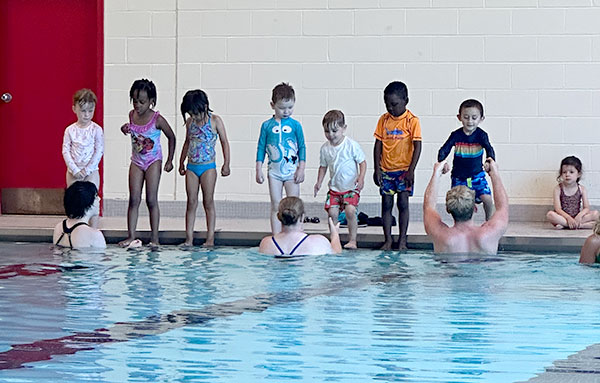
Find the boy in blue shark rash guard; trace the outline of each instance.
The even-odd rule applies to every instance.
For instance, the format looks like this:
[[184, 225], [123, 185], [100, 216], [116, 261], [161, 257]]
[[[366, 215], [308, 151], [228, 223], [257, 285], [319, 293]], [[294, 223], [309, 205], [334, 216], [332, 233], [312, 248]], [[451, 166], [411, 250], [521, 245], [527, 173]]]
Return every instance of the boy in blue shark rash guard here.
[[281, 231], [281, 223], [277, 217], [278, 207], [283, 195], [283, 189], [285, 188], [287, 196], [294, 196], [299, 197], [300, 191], [300, 185], [304, 180], [304, 173], [306, 157], [306, 150], [303, 132], [301, 124], [291, 117], [295, 103], [295, 93], [292, 87], [286, 83], [280, 83], [273, 90], [270, 104], [275, 114], [262, 124], [257, 147], [256, 164], [256, 182], [260, 184], [264, 182], [262, 167], [266, 155], [268, 155], [268, 176], [271, 205], [271, 225], [273, 236]]
[[[490, 219], [494, 211], [493, 202], [490, 189], [485, 177], [485, 172], [482, 164], [484, 160], [483, 153], [485, 149], [486, 157], [495, 159], [495, 153], [489, 141], [487, 133], [478, 126], [485, 119], [482, 104], [478, 101], [471, 98], [462, 102], [459, 108], [458, 120], [462, 122], [463, 126], [453, 132], [438, 152], [438, 162], [444, 161], [454, 146], [454, 155], [452, 167], [452, 187], [459, 185], [464, 185], [474, 190], [476, 194], [476, 203], [483, 203], [486, 219]], [[442, 173], [449, 171], [447, 162]]]

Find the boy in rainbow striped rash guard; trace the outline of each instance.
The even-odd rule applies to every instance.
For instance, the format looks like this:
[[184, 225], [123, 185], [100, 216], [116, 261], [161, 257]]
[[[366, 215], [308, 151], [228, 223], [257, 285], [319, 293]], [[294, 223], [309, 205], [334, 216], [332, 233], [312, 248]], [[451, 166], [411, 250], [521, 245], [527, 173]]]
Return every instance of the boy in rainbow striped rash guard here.
[[[475, 191], [477, 204], [483, 202], [486, 220], [490, 219], [494, 211], [493, 201], [491, 195], [491, 191], [485, 177], [485, 172], [482, 164], [484, 159], [483, 155], [484, 149], [487, 157], [495, 160], [495, 152], [489, 141], [487, 133], [478, 126], [485, 118], [482, 104], [478, 101], [473, 99], [469, 99], [462, 102], [459, 108], [458, 120], [462, 122], [463, 126], [452, 132], [449, 138], [438, 151], [438, 162], [444, 161], [454, 146], [454, 155], [452, 169], [452, 187], [459, 185], [464, 185]], [[449, 170], [447, 162], [443, 169], [443, 174]]]

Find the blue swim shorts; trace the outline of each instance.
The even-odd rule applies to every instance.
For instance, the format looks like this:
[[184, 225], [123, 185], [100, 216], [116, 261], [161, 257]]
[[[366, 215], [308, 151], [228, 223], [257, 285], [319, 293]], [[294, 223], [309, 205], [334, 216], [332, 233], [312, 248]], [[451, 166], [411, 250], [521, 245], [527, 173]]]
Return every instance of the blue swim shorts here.
[[461, 179], [452, 177], [452, 187], [460, 185], [466, 186], [475, 191], [476, 196], [475, 201], [477, 203], [482, 203], [480, 196], [486, 194], [491, 196], [491, 191], [485, 177], [485, 172], [482, 171], [474, 176], [466, 179]]
[[200, 178], [204, 172], [205, 172], [210, 169], [216, 169], [216, 165], [215, 161], [210, 163], [200, 164], [187, 164], [187, 170], [191, 171], [195, 174]]
[[408, 171], [398, 171], [388, 172], [382, 171], [382, 179], [380, 189], [380, 195], [393, 195], [397, 193], [404, 192], [409, 192], [409, 196], [413, 196], [413, 187], [407, 187], [405, 180]]

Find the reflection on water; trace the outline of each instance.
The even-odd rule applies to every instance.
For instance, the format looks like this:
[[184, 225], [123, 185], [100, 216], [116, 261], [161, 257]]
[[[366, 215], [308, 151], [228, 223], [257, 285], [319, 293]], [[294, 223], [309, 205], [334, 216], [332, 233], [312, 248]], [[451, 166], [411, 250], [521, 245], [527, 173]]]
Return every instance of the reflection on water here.
[[[527, 380], [557, 360], [599, 341], [597, 326], [599, 289], [594, 284], [599, 269], [579, 266], [575, 255], [548, 256], [509, 254], [492, 258], [440, 256], [416, 252], [406, 254], [372, 251], [345, 252], [342, 256], [305, 257], [281, 260], [258, 254], [255, 249], [223, 248], [182, 251], [167, 246], [157, 252], [142, 251], [128, 252], [111, 246], [104, 253], [52, 252], [44, 244], [4, 245], [0, 251], [0, 270], [14, 270], [23, 263], [33, 273], [0, 274], [0, 306], [0, 381], [134, 382], [139, 381], [207, 381], [216, 382], [289, 381], [482, 382]], [[9, 361], [16, 368], [21, 360], [30, 368], [8, 369]]]

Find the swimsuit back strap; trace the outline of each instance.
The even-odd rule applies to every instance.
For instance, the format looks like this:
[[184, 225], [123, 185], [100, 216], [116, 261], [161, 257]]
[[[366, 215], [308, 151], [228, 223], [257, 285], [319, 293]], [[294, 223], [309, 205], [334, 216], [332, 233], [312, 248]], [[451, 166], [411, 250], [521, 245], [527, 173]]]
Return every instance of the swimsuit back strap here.
[[62, 224], [63, 232], [59, 238], [57, 242], [57, 244], [58, 244], [66, 233], [69, 240], [69, 244], [70, 248], [73, 248], [72, 243], [71, 237], [71, 233], [78, 227], [84, 225], [88, 225], [87, 223], [83, 222], [79, 222], [75, 224], [70, 228], [68, 228], [66, 222], [68, 221], [65, 219]]
[[302, 238], [292, 250], [290, 253], [290, 255], [293, 255], [295, 251], [309, 236], [307, 233], [304, 238]]
[[272, 238], [271, 236], [273, 242], [279, 251], [281, 256], [285, 254], [281, 248], [276, 241], [273, 235]]

